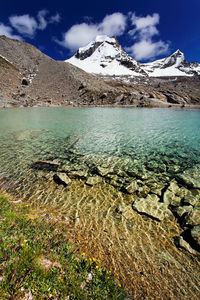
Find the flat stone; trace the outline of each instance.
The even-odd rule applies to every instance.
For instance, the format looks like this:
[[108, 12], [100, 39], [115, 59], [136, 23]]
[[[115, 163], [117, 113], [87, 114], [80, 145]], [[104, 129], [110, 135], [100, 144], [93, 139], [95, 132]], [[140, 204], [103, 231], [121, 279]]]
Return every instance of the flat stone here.
[[196, 225], [198, 226], [194, 226], [191, 230], [191, 235], [192, 237], [199, 246], [200, 246], [200, 225]]
[[52, 161], [47, 161], [39, 160], [37, 161], [33, 163], [32, 162], [31, 168], [38, 170], [56, 171], [57, 171], [57, 170], [59, 166], [59, 164]]
[[198, 209], [194, 208], [188, 215], [186, 215], [184, 222], [187, 225], [191, 225], [195, 226], [196, 225], [200, 225], [200, 209]]
[[145, 199], [139, 199], [135, 201], [132, 206], [134, 210], [139, 211], [137, 212], [143, 213], [160, 221], [161, 221], [166, 217], [172, 217], [173, 215], [169, 209], [168, 210], [167, 204], [154, 201], [155, 200]]
[[98, 176], [89, 177], [86, 182], [86, 184], [93, 186], [94, 185], [98, 183], [101, 183], [103, 179], [101, 178], [103, 177], [101, 177], [97, 175]]

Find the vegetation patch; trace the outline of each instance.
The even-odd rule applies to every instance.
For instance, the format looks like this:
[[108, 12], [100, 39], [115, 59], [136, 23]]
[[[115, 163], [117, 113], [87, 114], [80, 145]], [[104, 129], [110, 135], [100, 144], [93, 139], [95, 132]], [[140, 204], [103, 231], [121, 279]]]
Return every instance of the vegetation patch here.
[[49, 218], [31, 207], [20, 202], [14, 203], [5, 192], [0, 198], [0, 299], [127, 299], [126, 294], [118, 279], [113, 277], [109, 271], [102, 267], [100, 261], [93, 257], [89, 257], [84, 253], [80, 253], [74, 250], [69, 244], [66, 237], [67, 231], [67, 225], [61, 222], [57, 222], [55, 218]]

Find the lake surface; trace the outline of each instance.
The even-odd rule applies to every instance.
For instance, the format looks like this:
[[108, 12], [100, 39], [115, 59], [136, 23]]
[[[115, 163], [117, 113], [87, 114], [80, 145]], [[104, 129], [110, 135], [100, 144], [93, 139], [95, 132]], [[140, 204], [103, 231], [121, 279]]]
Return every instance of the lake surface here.
[[[67, 146], [67, 137], [70, 144], [69, 138], [76, 140], [75, 149], [82, 154], [95, 154], [109, 156], [115, 156], [123, 158], [130, 157], [139, 160], [141, 164], [148, 167], [148, 162], [162, 164], [176, 165], [178, 169], [192, 166], [200, 161], [200, 110], [194, 110], [143, 109], [129, 108], [22, 108], [18, 109], [6, 109], [0, 110], [0, 148], [1, 154], [5, 155], [4, 159], [9, 160], [14, 154], [17, 161], [22, 154], [25, 161], [27, 157], [31, 161], [38, 155], [41, 159], [51, 155], [59, 158], [65, 160], [65, 146]], [[4, 160], [0, 166], [2, 172]]]
[[[155, 194], [162, 198], [162, 191], [183, 172], [200, 166], [200, 110], [153, 109], [135, 108], [75, 108], [62, 107], [58, 108], [27, 108], [5, 109], [0, 110], [0, 189], [4, 189], [17, 198], [28, 201], [43, 208], [54, 209], [62, 212], [75, 223], [74, 233], [82, 248], [99, 257], [104, 264], [121, 274], [122, 281], [128, 281], [130, 285], [139, 287], [136, 296], [141, 299], [145, 294], [148, 298], [161, 288], [160, 292], [167, 297], [177, 295], [183, 299], [189, 292], [190, 298], [195, 298], [198, 293], [194, 286], [198, 285], [195, 261], [191, 260], [186, 253], [181, 252], [174, 246], [173, 237], [180, 235], [182, 228], [173, 220], [167, 220], [160, 223], [150, 218], [139, 214], [132, 210], [131, 205], [136, 197], [144, 198], [151, 194]], [[46, 160], [59, 164], [59, 169], [69, 175], [72, 181], [67, 187], [56, 183], [53, 179], [54, 171], [45, 171], [33, 169], [33, 163], [39, 160]], [[139, 187], [138, 193], [127, 193], [126, 187], [136, 180]], [[177, 264], [167, 267], [162, 261], [168, 261], [171, 254], [176, 260]], [[87, 180], [92, 177], [98, 178], [96, 184], [87, 184]], [[188, 271], [180, 271], [179, 264], [184, 264], [183, 269]], [[183, 277], [187, 283], [184, 287]], [[163, 282], [167, 283], [165, 288]]]

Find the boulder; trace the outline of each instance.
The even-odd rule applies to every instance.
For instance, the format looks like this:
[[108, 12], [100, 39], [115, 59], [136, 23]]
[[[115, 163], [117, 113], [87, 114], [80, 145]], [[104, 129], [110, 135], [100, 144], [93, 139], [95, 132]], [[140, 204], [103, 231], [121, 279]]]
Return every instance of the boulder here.
[[21, 84], [27, 86], [28, 86], [29, 82], [26, 78], [23, 78]]
[[124, 98], [124, 95], [122, 94], [118, 96], [117, 96], [115, 100], [116, 103], [121, 102], [123, 102]]
[[191, 230], [191, 235], [192, 237], [199, 246], [200, 246], [200, 225], [196, 225], [198, 226], [194, 226]]
[[135, 201], [132, 206], [134, 210], [138, 211], [137, 212], [145, 214], [157, 220], [161, 221], [166, 217], [172, 217], [173, 215], [169, 209], [168, 210], [167, 204], [154, 201], [155, 200], [145, 199], [139, 199]]

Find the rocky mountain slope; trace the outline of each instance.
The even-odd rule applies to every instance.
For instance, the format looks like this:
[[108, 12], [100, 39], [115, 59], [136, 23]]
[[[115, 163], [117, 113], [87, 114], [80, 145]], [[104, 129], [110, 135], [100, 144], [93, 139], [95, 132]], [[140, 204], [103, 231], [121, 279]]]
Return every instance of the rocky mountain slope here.
[[[103, 69], [107, 70], [124, 69], [140, 76], [131, 76], [127, 84], [123, 81], [127, 79], [127, 75], [123, 76], [96, 76], [89, 74], [78, 67], [63, 61], [56, 61], [47, 56], [30, 44], [16, 40], [11, 39], [4, 36], [0, 36], [0, 107], [15, 106], [43, 106], [66, 105], [122, 105], [145, 106], [159, 106], [166, 107], [173, 105], [177, 105], [182, 106], [194, 104], [200, 104], [200, 76], [176, 77], [168, 77], [156, 78], [147, 76], [138, 63], [128, 56], [114, 38], [102, 42], [100, 38], [85, 51], [79, 51], [76, 55], [80, 61], [87, 59], [86, 57], [94, 54], [99, 46], [104, 49], [104, 61], [102, 58]], [[105, 48], [108, 45], [116, 50], [106, 52]], [[110, 52], [109, 63], [107, 57]], [[147, 66], [144, 68], [151, 68]], [[96, 61], [94, 60], [91, 65]]]
[[200, 65], [196, 62], [192, 63], [188, 63], [183, 53], [179, 50], [178, 50], [168, 57], [163, 59], [157, 60], [153, 62], [149, 63], [143, 64], [137, 62], [132, 58], [124, 51], [119, 43], [116, 38], [110, 38], [107, 36], [97, 36], [95, 40], [91, 42], [86, 46], [78, 50], [75, 55], [66, 61], [80, 68], [89, 73], [97, 74], [105, 76], [144, 76], [148, 77], [179, 76], [187, 76], [200, 75]]

